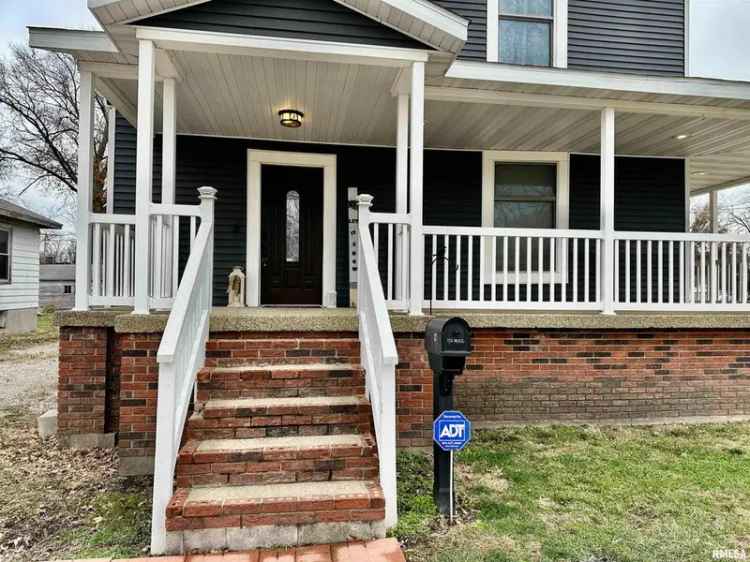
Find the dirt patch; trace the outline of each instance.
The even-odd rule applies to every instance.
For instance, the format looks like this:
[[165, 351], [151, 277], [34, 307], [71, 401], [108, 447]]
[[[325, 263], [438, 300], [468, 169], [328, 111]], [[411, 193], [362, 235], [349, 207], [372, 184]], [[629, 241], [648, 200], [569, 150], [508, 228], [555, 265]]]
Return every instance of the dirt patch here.
[[54, 407], [57, 380], [58, 360], [58, 342], [49, 342], [18, 349], [5, 350], [0, 358], [0, 411], [10, 408], [38, 415], [50, 408]]

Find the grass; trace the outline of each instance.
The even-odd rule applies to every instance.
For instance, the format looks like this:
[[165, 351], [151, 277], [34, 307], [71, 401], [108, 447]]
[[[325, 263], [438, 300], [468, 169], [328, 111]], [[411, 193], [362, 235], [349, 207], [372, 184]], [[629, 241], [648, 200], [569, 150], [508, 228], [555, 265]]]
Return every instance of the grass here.
[[4, 335], [0, 334], [0, 352], [22, 349], [43, 343], [54, 342], [58, 337], [58, 328], [53, 325], [54, 312], [43, 312], [38, 315], [38, 325], [35, 331], [27, 333], [11, 335]]
[[456, 457], [459, 524], [449, 528], [436, 514], [431, 498], [431, 460], [422, 454], [406, 453], [399, 456], [400, 522], [394, 533], [406, 543], [408, 559], [417, 562], [533, 562], [550, 561], [591, 562], [704, 562], [712, 559], [713, 549], [750, 549], [750, 424], [718, 424], [673, 427], [609, 428], [547, 426], [478, 431], [472, 444]]

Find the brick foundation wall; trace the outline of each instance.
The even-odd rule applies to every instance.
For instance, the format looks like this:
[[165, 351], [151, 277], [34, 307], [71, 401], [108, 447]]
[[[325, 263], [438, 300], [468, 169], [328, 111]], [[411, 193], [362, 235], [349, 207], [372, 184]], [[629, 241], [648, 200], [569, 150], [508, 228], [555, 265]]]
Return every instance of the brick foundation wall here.
[[59, 337], [58, 406], [58, 432], [63, 437], [72, 435], [105, 433], [106, 421], [106, 393], [108, 336], [106, 328], [72, 327], [61, 327]]
[[119, 354], [121, 358], [120, 369], [120, 405], [118, 447], [121, 460], [137, 457], [149, 458], [154, 456], [156, 424], [156, 411], [158, 376], [157, 353], [162, 334], [154, 333], [152, 334], [118, 334]]
[[[728, 330], [611, 330], [603, 331], [474, 329], [474, 351], [468, 360], [466, 372], [457, 380], [454, 404], [476, 422], [518, 423], [552, 421], [570, 422], [633, 421], [710, 416], [750, 415], [750, 331]], [[400, 361], [397, 372], [399, 446], [423, 446], [431, 443], [432, 374], [423, 351], [423, 334], [396, 334]]]

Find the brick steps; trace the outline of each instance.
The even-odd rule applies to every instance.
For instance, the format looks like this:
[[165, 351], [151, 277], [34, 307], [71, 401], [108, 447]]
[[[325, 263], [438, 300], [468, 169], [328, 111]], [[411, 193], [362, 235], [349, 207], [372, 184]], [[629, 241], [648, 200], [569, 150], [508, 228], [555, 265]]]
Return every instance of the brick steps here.
[[207, 344], [207, 367], [222, 366], [271, 365], [284, 364], [359, 364], [359, 341], [355, 338], [329, 337], [310, 338], [306, 337], [259, 338], [242, 339], [214, 337]]
[[188, 437], [192, 439], [213, 439], [279, 437], [294, 435], [324, 435], [369, 432], [371, 417], [370, 405], [364, 398], [355, 396], [266, 398], [252, 399], [210, 400], [204, 404], [203, 410], [194, 414], [189, 421]]
[[241, 365], [230, 367], [213, 367], [203, 369], [198, 376], [199, 386], [198, 401], [203, 402], [213, 399], [225, 399], [273, 397], [294, 397], [315, 396], [358, 395], [364, 393], [364, 374], [359, 366], [347, 363], [337, 364], [317, 364]]
[[344, 435], [318, 436], [312, 440], [308, 437], [295, 437], [190, 441], [180, 451], [176, 471], [177, 487], [192, 487], [212, 485], [241, 485], [314, 481], [361, 480], [378, 478], [378, 463], [374, 439], [369, 435]]
[[364, 395], [364, 376], [359, 364], [359, 343], [355, 338], [325, 337], [236, 337], [227, 334], [207, 342], [207, 365], [198, 376], [196, 409], [186, 425], [187, 439], [179, 453], [175, 474], [177, 489], [167, 509], [168, 542], [170, 552], [224, 550], [237, 551], [258, 548], [368, 540], [385, 536], [384, 501], [379, 482], [377, 447], [372, 435], [372, 410]]

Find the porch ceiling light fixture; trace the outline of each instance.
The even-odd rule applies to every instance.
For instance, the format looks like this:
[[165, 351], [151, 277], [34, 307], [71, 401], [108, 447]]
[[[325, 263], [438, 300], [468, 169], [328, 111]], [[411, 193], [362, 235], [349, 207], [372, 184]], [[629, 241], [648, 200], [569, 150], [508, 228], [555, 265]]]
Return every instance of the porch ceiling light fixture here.
[[304, 118], [304, 114], [298, 110], [290, 109], [283, 109], [278, 112], [280, 120], [281, 125], [288, 128], [297, 128], [301, 127]]
[[703, 176], [707, 173], [704, 171], [698, 170], [700, 171], [696, 171], [692, 172], [692, 175], [695, 176]]
[[687, 134], [679, 134], [674, 137], [677, 140], [683, 140], [687, 138], [688, 138], [689, 135]]

